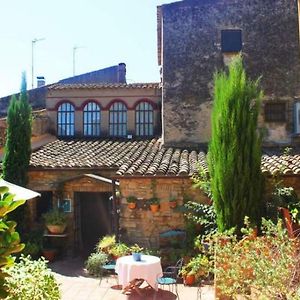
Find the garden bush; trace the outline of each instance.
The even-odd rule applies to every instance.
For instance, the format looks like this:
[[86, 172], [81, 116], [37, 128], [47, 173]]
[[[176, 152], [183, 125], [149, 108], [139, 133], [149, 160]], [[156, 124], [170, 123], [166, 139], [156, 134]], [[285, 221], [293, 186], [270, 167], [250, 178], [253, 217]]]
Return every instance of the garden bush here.
[[22, 255], [19, 262], [14, 264], [15, 265], [6, 269], [8, 276], [6, 280], [6, 285], [9, 294], [6, 300], [57, 300], [61, 299], [59, 288], [59, 286], [55, 279], [53, 274], [49, 268], [47, 268], [46, 260], [43, 258], [36, 260], [32, 260], [29, 255], [26, 257]]
[[239, 240], [236, 235], [223, 236], [219, 235], [214, 237], [215, 265], [216, 286], [222, 295], [229, 296], [235, 299], [239, 296], [243, 296], [247, 299], [297, 299], [297, 292], [300, 286], [299, 265], [299, 242], [295, 240], [289, 239], [286, 230], [282, 228], [282, 223], [279, 219], [278, 225], [263, 219], [262, 224], [262, 228], [263, 236], [255, 238], [253, 235], [253, 230], [248, 228], [243, 231], [248, 233], [243, 240]]
[[106, 253], [99, 251], [101, 252], [93, 253], [92, 253], [88, 258], [85, 264], [85, 266], [89, 274], [94, 276], [101, 277], [103, 274], [103, 265], [107, 263], [108, 261], [108, 256]]

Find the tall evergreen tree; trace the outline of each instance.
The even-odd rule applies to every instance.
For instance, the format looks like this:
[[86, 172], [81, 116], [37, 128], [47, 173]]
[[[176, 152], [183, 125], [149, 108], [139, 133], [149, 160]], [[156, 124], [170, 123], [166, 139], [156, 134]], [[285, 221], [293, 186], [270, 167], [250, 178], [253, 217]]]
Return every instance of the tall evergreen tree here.
[[27, 173], [30, 159], [31, 151], [31, 107], [28, 102], [26, 80], [25, 73], [23, 73], [22, 78], [21, 91], [18, 99], [14, 96], [12, 96], [8, 110], [7, 117], [7, 128], [6, 135], [5, 154], [3, 162], [3, 179], [22, 186], [26, 186], [28, 179]]
[[259, 223], [262, 209], [262, 199], [263, 179], [261, 171], [261, 137], [257, 128], [257, 124], [262, 96], [262, 92], [259, 88], [259, 80], [253, 82], [248, 80], [243, 66], [242, 58], [238, 57], [229, 65], [229, 73], [221, 72], [215, 74], [214, 83], [214, 99], [212, 115], [212, 137], [209, 145], [208, 158], [209, 170], [211, 177], [211, 185], [213, 200], [217, 217], [217, 221], [219, 232], [235, 227], [239, 230], [243, 225], [244, 217], [248, 216], [253, 223]]
[[[31, 124], [32, 120], [31, 107], [28, 102], [26, 80], [25, 73], [23, 73], [22, 78], [21, 91], [19, 97], [12, 96], [7, 114], [7, 125], [6, 136], [5, 153], [2, 168], [3, 166], [3, 179], [21, 186], [26, 186], [28, 182], [28, 170], [31, 152]], [[27, 206], [24, 205], [19, 207], [13, 212], [11, 213], [10, 218], [17, 222], [17, 230], [22, 234], [26, 230]]]

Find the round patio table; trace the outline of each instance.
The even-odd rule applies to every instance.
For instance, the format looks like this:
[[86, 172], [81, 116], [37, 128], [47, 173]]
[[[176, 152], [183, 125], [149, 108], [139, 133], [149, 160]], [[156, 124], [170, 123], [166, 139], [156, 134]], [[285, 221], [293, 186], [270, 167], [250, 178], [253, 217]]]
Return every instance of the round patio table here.
[[116, 262], [116, 266], [115, 270], [118, 275], [119, 284], [122, 284], [123, 289], [132, 283], [135, 279], [142, 279], [146, 281], [150, 286], [158, 291], [157, 278], [162, 276], [162, 270], [160, 258], [155, 256], [145, 255], [141, 255], [141, 261], [135, 261], [131, 255], [130, 256], [126, 256], [119, 258]]

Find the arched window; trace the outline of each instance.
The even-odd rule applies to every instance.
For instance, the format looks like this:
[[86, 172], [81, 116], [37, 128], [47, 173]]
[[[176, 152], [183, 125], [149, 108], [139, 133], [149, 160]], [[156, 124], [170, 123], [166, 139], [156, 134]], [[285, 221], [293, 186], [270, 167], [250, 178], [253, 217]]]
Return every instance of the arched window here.
[[152, 136], [153, 134], [153, 108], [151, 104], [147, 102], [142, 102], [137, 105], [135, 113], [135, 119], [136, 135], [139, 136]]
[[116, 102], [110, 107], [109, 114], [109, 130], [110, 136], [123, 137], [127, 135], [127, 109], [124, 103], [120, 102]]
[[100, 115], [101, 111], [100, 110], [100, 106], [94, 102], [89, 102], [84, 106], [83, 117], [83, 124], [84, 136], [100, 136], [100, 124], [101, 120], [100, 119]]
[[67, 102], [61, 104], [58, 108], [57, 119], [57, 132], [58, 136], [74, 136], [75, 130], [75, 116], [74, 112], [75, 110], [73, 105]]

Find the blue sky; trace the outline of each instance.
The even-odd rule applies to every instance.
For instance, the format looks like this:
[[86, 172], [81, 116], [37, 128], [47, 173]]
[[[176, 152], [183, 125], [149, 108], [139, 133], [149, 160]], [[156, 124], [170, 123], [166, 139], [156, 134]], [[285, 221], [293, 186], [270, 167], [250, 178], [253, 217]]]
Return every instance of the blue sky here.
[[8, 95], [19, 91], [21, 76], [21, 71], [26, 70], [28, 87], [31, 88], [31, 58], [32, 40], [36, 38], [45, 38], [45, 40], [36, 43], [34, 49], [34, 76], [44, 75], [47, 83], [52, 83], [64, 78], [72, 76], [73, 72], [73, 46], [83, 47], [76, 50], [76, 75], [117, 64], [124, 61], [127, 66], [127, 76], [128, 82], [151, 82], [159, 80], [159, 69], [157, 64], [156, 33], [156, 6], [166, 3], [176, 2], [176, 0], [86, 0], [54, 0], [50, 1], [32, 0], [25, 1], [17, 0], [6, 1], [1, 6], [0, 31], [0, 96]]

